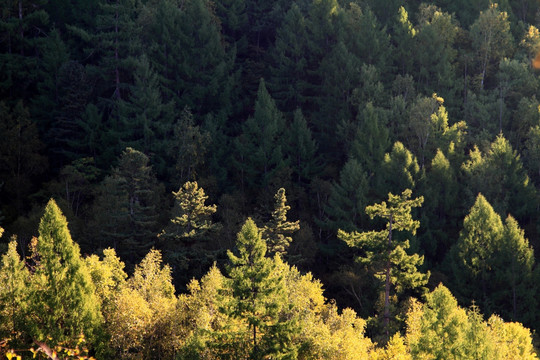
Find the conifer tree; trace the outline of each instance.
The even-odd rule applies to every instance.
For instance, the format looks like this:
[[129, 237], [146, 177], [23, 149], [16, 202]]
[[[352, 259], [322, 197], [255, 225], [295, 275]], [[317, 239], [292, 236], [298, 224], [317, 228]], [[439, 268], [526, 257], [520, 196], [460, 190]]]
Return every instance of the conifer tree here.
[[[176, 161], [174, 170], [171, 170], [175, 179], [181, 183], [192, 181], [197, 178], [202, 171], [202, 169], [211, 142], [217, 142], [216, 138], [210, 136], [208, 132], [196, 124], [192, 112], [186, 107], [181, 112], [173, 126], [174, 139], [170, 142], [169, 149], [170, 157]], [[218, 134], [214, 134], [218, 138]]]
[[535, 276], [533, 251], [514, 217], [508, 216], [504, 224], [499, 216], [483, 196], [479, 194], [476, 201], [464, 221], [462, 230], [457, 243], [450, 253], [450, 261], [456, 281], [456, 293], [466, 302], [475, 301], [481, 308], [483, 312], [489, 314], [496, 313], [508, 319], [524, 322], [528, 325], [536, 325], [536, 316], [534, 312], [529, 310], [536, 306], [534, 280]]
[[426, 256], [430, 260], [438, 262], [443, 260], [446, 253], [450, 248], [459, 231], [457, 223], [460, 216], [460, 212], [455, 205], [458, 201], [459, 186], [456, 174], [454, 169], [445, 155], [441, 150], [437, 150], [437, 152], [424, 176], [422, 177], [420, 185], [420, 190], [425, 199], [430, 199], [422, 208], [422, 217], [421, 219], [423, 226], [419, 234], [419, 239]]
[[[0, 281], [1, 285], [0, 298], [0, 339], [10, 339], [10, 347], [18, 346], [17, 342], [22, 340], [21, 331], [28, 320], [27, 316], [27, 312], [30, 274], [23, 261], [17, 251], [17, 241], [13, 238], [9, 243], [7, 252], [2, 257], [2, 261], [0, 265]], [[0, 227], [0, 238], [3, 230]]]
[[383, 160], [375, 174], [375, 191], [378, 196], [382, 196], [389, 192], [396, 192], [404, 188], [415, 188], [420, 169], [416, 157], [399, 141], [394, 143], [391, 151], [385, 154]]
[[113, 168], [112, 174], [106, 177], [101, 183], [95, 205], [96, 223], [100, 225], [97, 230], [102, 241], [102, 247], [110, 246], [114, 247], [123, 259], [133, 264], [143, 257], [154, 244], [162, 190], [154, 175], [147, 156], [141, 152], [128, 147], [122, 154], [117, 167]]
[[535, 190], [521, 161], [521, 157], [501, 133], [491, 144], [488, 151], [483, 153], [476, 147], [469, 153], [469, 159], [462, 165], [468, 185], [465, 189], [469, 205], [473, 202], [476, 195], [481, 192], [495, 209], [497, 213], [502, 215], [510, 213], [523, 222], [531, 220], [525, 214], [529, 214], [534, 205], [532, 201], [535, 197]]
[[419, 197], [415, 199], [410, 199], [412, 192], [409, 188], [400, 195], [388, 194], [388, 201], [366, 207], [366, 212], [371, 218], [380, 217], [387, 221], [385, 230], [364, 232], [356, 232], [348, 233], [342, 230], [338, 230], [338, 237], [352, 247], [358, 247], [364, 250], [366, 255], [358, 259], [370, 267], [377, 278], [384, 281], [384, 329], [387, 342], [390, 338], [390, 298], [391, 286], [396, 293], [402, 293], [407, 289], [418, 289], [427, 283], [430, 273], [424, 274], [418, 271], [417, 267], [422, 265], [424, 257], [417, 254], [409, 255], [405, 252], [409, 245], [409, 240], [404, 240], [397, 236], [396, 231], [407, 231], [414, 235], [420, 223], [412, 218], [411, 212], [412, 208], [421, 206], [424, 197]]
[[67, 221], [52, 198], [47, 205], [39, 226], [39, 236], [36, 249], [39, 257], [39, 264], [36, 268], [32, 278], [29, 290], [26, 331], [33, 341], [44, 350], [48, 347], [65, 344], [73, 347], [82, 333], [91, 343], [95, 340], [102, 320], [98, 301], [95, 295], [95, 289], [88, 270], [80, 254], [79, 246], [72, 240], [67, 225]]
[[178, 191], [172, 193], [175, 198], [175, 203], [171, 213], [170, 224], [158, 235], [160, 247], [164, 250], [165, 258], [173, 267], [177, 283], [184, 285], [190, 279], [185, 276], [201, 276], [215, 258], [215, 251], [220, 247], [211, 242], [212, 233], [219, 229], [220, 225], [212, 222], [212, 216], [216, 211], [216, 205], [206, 205], [205, 203], [208, 198], [203, 189], [198, 186], [197, 182], [186, 182]]
[[288, 132], [289, 136], [288, 141], [284, 149], [286, 155], [291, 168], [293, 172], [292, 176], [296, 179], [296, 184], [300, 186], [310, 182], [320, 169], [320, 163], [318, 155], [318, 144], [313, 138], [312, 133], [301, 110], [299, 108], [294, 111], [293, 122], [290, 127]]
[[306, 89], [307, 66], [306, 59], [307, 54], [306, 43], [307, 36], [306, 21], [305, 17], [297, 3], [293, 3], [285, 15], [282, 25], [277, 31], [274, 47], [269, 51], [272, 58], [272, 64], [270, 68], [271, 77], [269, 79], [269, 86], [276, 100], [283, 112], [290, 112], [297, 108], [301, 108], [305, 103], [307, 94]]
[[270, 183], [278, 171], [282, 169], [284, 165], [284, 160], [282, 152], [282, 142], [281, 138], [284, 130], [284, 121], [282, 113], [278, 110], [273, 99], [267, 91], [264, 80], [261, 79], [257, 96], [254, 114], [242, 126], [242, 134], [236, 139], [235, 146], [237, 154], [235, 161], [237, 166], [241, 173], [242, 185], [245, 181], [249, 190], [253, 190], [263, 188], [267, 188]]
[[267, 247], [255, 222], [248, 218], [237, 237], [237, 255], [230, 251], [227, 253], [231, 264], [228, 268], [228, 273], [230, 280], [231, 293], [233, 298], [225, 310], [229, 316], [244, 320], [249, 330], [246, 334], [245, 342], [249, 343], [250, 359], [262, 359], [269, 356], [284, 357], [289, 356], [294, 358], [295, 350], [290, 341], [291, 329], [289, 321], [279, 318], [279, 312], [285, 306], [284, 279], [276, 270], [276, 265], [273, 260], [265, 256], [267, 252]]
[[325, 226], [333, 231], [340, 229], [344, 231], [358, 231], [363, 223], [363, 215], [367, 202], [368, 180], [366, 173], [358, 161], [354, 158], [350, 158], [345, 164], [342, 169], [339, 176], [339, 182], [332, 184], [331, 190], [326, 211], [328, 218], [325, 222]]
[[143, 55], [137, 60], [134, 73], [134, 83], [130, 88], [130, 94], [126, 100], [119, 101], [121, 131], [119, 135], [119, 142], [122, 148], [129, 147], [135, 148], [146, 154], [152, 154], [152, 162], [158, 174], [163, 174], [166, 168], [168, 147], [167, 135], [171, 132], [173, 124], [173, 102], [165, 103], [162, 98], [157, 77], [146, 56]]
[[[456, 283], [461, 285], [455, 289], [455, 293], [462, 296], [466, 299], [475, 300], [482, 306], [488, 301], [490, 283], [493, 279], [491, 277], [492, 256], [495, 250], [499, 245], [502, 239], [504, 228], [500, 217], [482, 194], [478, 194], [475, 204], [471, 208], [469, 214], [465, 217], [458, 241], [451, 251], [451, 258], [452, 268]], [[485, 312], [490, 310], [483, 308]]]
[[384, 158], [384, 155], [390, 146], [390, 142], [389, 131], [385, 123], [385, 119], [380, 108], [375, 107], [372, 102], [368, 102], [361, 111], [357, 114], [357, 121], [359, 124], [355, 137], [350, 147], [349, 155], [357, 160], [367, 173], [369, 178], [373, 177]]
[[266, 241], [269, 254], [280, 254], [281, 256], [285, 255], [292, 240], [290, 235], [300, 229], [299, 222], [298, 220], [294, 222], [287, 221], [287, 213], [290, 208], [286, 203], [287, 201], [284, 188], [279, 188], [274, 197], [275, 202], [270, 221], [262, 228], [262, 238]]

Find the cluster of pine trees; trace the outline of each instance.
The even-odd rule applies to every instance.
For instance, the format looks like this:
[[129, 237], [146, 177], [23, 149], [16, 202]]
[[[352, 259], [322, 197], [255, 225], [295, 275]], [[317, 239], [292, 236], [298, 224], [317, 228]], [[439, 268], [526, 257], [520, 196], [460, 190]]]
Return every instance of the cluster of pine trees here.
[[[535, 0], [12, 0], [0, 3], [0, 253], [7, 253], [2, 276], [15, 276], [33, 285], [2, 291], [45, 291], [46, 251], [38, 239], [44, 206], [52, 197], [69, 221], [70, 230], [84, 255], [78, 263], [87, 263], [92, 279], [74, 273], [61, 281], [93, 284], [101, 299], [85, 339], [117, 355], [161, 353], [224, 356], [226, 350], [245, 351], [241, 357], [263, 347], [257, 340], [266, 337], [265, 330], [256, 330], [262, 321], [246, 315], [244, 305], [228, 305], [243, 297], [233, 285], [235, 276], [246, 276], [239, 237], [251, 216], [269, 254], [256, 273], [282, 277], [287, 290], [276, 291], [289, 299], [266, 314], [276, 333], [262, 342], [299, 356], [307, 343], [321, 349], [346, 341], [348, 330], [363, 339], [399, 347], [415, 357], [416, 340], [425, 349], [432, 336], [422, 327], [423, 315], [450, 305], [463, 327], [454, 354], [468, 354], [465, 327], [485, 341], [520, 330], [503, 330], [502, 319], [539, 330], [540, 271], [534, 260], [540, 250], [540, 75], [530, 62], [540, 50], [540, 5]], [[325, 284], [325, 297], [337, 301], [302, 313], [288, 292], [301, 287], [287, 276], [307, 280], [309, 270]], [[152, 262], [167, 284], [157, 301], [139, 291], [141, 271]], [[55, 347], [68, 339], [33, 324], [33, 330], [12, 323], [5, 336], [25, 342], [55, 337]], [[294, 321], [327, 326], [336, 343], [317, 345], [319, 340], [299, 330], [292, 333], [305, 338], [286, 339]], [[164, 325], [147, 323], [158, 320], [157, 309], [181, 309], [186, 314], [207, 305], [213, 315], [202, 325], [193, 317], [163, 312]], [[144, 313], [132, 324], [129, 294], [145, 300]], [[26, 299], [19, 313], [35, 315], [39, 296], [31, 292], [21, 297]], [[252, 329], [252, 344], [232, 329]], [[142, 332], [116, 339], [131, 326]], [[366, 323], [345, 311], [340, 315], [337, 309], [352, 308]], [[168, 345], [153, 345], [162, 330]], [[410, 305], [412, 297], [426, 300], [423, 305]], [[0, 311], [16, 308], [0, 301]], [[442, 282], [466, 310], [459, 308]], [[73, 327], [69, 342], [81, 328]], [[493, 317], [486, 324], [479, 314]]]
[[[339, 311], [335, 303], [327, 300], [323, 294], [322, 284], [309, 273], [304, 274], [281, 259], [282, 242], [276, 241], [274, 235], [282, 233], [279, 227], [267, 226], [261, 228], [249, 217], [238, 232], [235, 251], [228, 251], [229, 262], [224, 273], [214, 264], [200, 280], [191, 280], [186, 293], [176, 296], [169, 265], [163, 264], [161, 251], [151, 249], [136, 267], [130, 277], [126, 274], [123, 263], [112, 248], [104, 249], [102, 257], [93, 255], [82, 258], [78, 245], [72, 240], [65, 217], [52, 199], [47, 205], [39, 225], [39, 237], [33, 239], [30, 254], [23, 260], [18, 253], [16, 240], [11, 241], [0, 265], [0, 280], [2, 284], [0, 295], [0, 355], [19, 359], [28, 356], [53, 359], [281, 359], [381, 360], [426, 358], [491, 359], [537, 359], [530, 331], [517, 322], [506, 322], [494, 314], [485, 322], [477, 307], [462, 309], [447, 288], [441, 285], [426, 295], [424, 304], [412, 299], [405, 317], [406, 326], [402, 334], [397, 332], [380, 347], [364, 334], [366, 323], [350, 308]], [[417, 200], [408, 200], [409, 193], [389, 199], [390, 206], [374, 206], [374, 212], [389, 214], [400, 229], [414, 227], [409, 208], [419, 204]]]

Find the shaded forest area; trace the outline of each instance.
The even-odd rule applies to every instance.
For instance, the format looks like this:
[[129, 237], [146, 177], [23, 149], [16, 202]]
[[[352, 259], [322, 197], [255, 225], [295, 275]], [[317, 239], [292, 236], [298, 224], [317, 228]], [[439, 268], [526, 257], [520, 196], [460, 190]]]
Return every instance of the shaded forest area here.
[[[317, 282], [318, 299], [335, 299], [336, 305], [320, 305], [317, 315], [350, 317], [344, 323], [362, 322], [353, 327], [380, 344], [406, 345], [414, 356], [415, 341], [426, 350], [413, 324], [438, 304], [459, 301], [459, 320], [486, 330], [480, 312], [489, 318], [492, 333], [505, 321], [517, 321], [532, 329], [540, 329], [539, 296], [540, 271], [534, 260], [540, 250], [540, 73], [530, 65], [540, 48], [540, 4], [534, 0], [474, 1], [282, 0], [125, 0], [75, 1], [17, 0], [0, 3], [0, 226], [5, 230], [0, 242], [4, 270], [20, 267], [20, 253], [31, 278], [41, 271], [35, 236], [43, 237], [44, 207], [52, 197], [59, 209], [46, 211], [66, 215], [71, 235], [79, 245], [87, 267], [112, 266], [111, 287], [127, 298], [145, 287], [135, 279], [146, 261], [170, 266], [163, 276], [164, 299], [181, 292], [171, 309], [195, 300], [194, 291], [204, 291], [204, 280], [212, 282], [205, 301], [234, 303], [234, 285], [218, 297], [219, 281], [243, 274], [234, 270], [242, 232], [265, 240], [266, 266], [295, 279], [281, 285], [293, 289], [309, 270], [324, 286]], [[212, 317], [205, 325], [192, 325], [196, 316], [182, 318], [196, 334], [185, 351], [196, 352], [220, 338], [232, 348], [239, 344], [222, 329], [238, 326]], [[387, 210], [412, 203], [401, 226]], [[116, 337], [115, 354], [129, 357], [129, 343]], [[109, 320], [122, 324], [118, 304], [110, 299]], [[245, 344], [244, 355], [257, 353], [257, 335], [251, 347]], [[276, 315], [290, 319], [295, 317], [276, 304]], [[161, 345], [139, 350], [149, 359]], [[160, 307], [147, 297], [147, 316]], [[238, 321], [238, 313], [223, 311], [224, 318]], [[393, 243], [379, 242], [391, 233], [395, 224]], [[337, 309], [352, 308], [362, 319]], [[411, 296], [426, 302], [411, 306]], [[391, 334], [401, 331], [403, 337], [392, 340]], [[212, 327], [211, 335], [197, 330]], [[130, 341], [144, 342], [134, 334]]]

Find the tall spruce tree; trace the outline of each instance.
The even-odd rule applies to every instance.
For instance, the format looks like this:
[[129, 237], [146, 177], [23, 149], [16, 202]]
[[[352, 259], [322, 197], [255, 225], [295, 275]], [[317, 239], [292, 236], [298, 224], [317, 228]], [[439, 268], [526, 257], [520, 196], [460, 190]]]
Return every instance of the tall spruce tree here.
[[364, 250], [365, 254], [358, 259], [371, 268], [376, 277], [384, 282], [384, 330], [386, 341], [390, 339], [390, 302], [391, 290], [401, 294], [407, 289], [415, 290], [428, 283], [429, 273], [425, 274], [418, 271], [417, 267], [422, 265], [424, 257], [417, 254], [410, 255], [405, 252], [409, 247], [409, 240], [404, 240], [395, 234], [396, 231], [405, 231], [414, 235], [419, 225], [419, 221], [413, 220], [411, 213], [412, 208], [421, 206], [424, 197], [419, 197], [415, 199], [410, 199], [412, 192], [409, 188], [400, 195], [388, 194], [388, 204], [386, 201], [366, 207], [366, 212], [371, 218], [380, 217], [386, 221], [386, 229], [381, 231], [357, 232], [348, 233], [342, 230], [338, 230], [338, 237], [352, 247], [358, 247]]
[[254, 113], [242, 126], [242, 134], [236, 139], [235, 146], [236, 151], [235, 158], [235, 162], [240, 174], [242, 183], [250, 191], [263, 189], [267, 189], [271, 182], [284, 166], [284, 159], [282, 151], [282, 137], [284, 129], [284, 119], [282, 114], [278, 109], [274, 101], [268, 92], [265, 85], [265, 81], [262, 78], [260, 81]]
[[88, 270], [80, 254], [79, 246], [71, 238], [66, 219], [52, 198], [47, 205], [39, 226], [39, 236], [36, 249], [39, 257], [39, 262], [32, 276], [30, 285], [27, 309], [28, 313], [25, 329], [29, 337], [46, 352], [47, 347], [51, 348], [57, 345], [63, 345], [74, 348], [82, 333], [88, 339], [89, 343], [93, 344], [102, 321], [98, 301], [95, 296], [95, 289]]
[[215, 252], [220, 246], [211, 242], [212, 233], [219, 229], [220, 225], [212, 222], [212, 216], [216, 211], [216, 205], [206, 205], [205, 203], [208, 198], [203, 189], [198, 186], [197, 182], [186, 182], [178, 191], [172, 193], [175, 199], [175, 203], [171, 213], [170, 223], [158, 236], [159, 247], [164, 250], [165, 260], [172, 266], [177, 284], [185, 285], [193, 275], [200, 278], [215, 259]]
[[231, 263], [228, 269], [232, 299], [225, 309], [226, 313], [233, 318], [242, 319], [249, 328], [244, 341], [249, 343], [249, 359], [263, 359], [269, 357], [284, 358], [288, 357], [293, 358], [296, 350], [290, 340], [293, 329], [290, 322], [280, 318], [279, 313], [285, 306], [284, 280], [282, 276], [276, 269], [275, 261], [265, 256], [267, 252], [267, 247], [255, 222], [248, 217], [237, 237], [237, 255], [230, 251], [226, 252]]
[[535, 306], [534, 263], [534, 257], [532, 249], [515, 219], [509, 216], [504, 223], [483, 195], [479, 194], [469, 213], [464, 220], [463, 227], [457, 243], [450, 252], [450, 262], [455, 280], [455, 292], [465, 303], [476, 302], [484, 313], [496, 313], [508, 319], [526, 322], [529, 326], [536, 323], [536, 315], [529, 310]]
[[130, 148], [126, 148], [119, 159], [118, 166], [112, 169], [112, 173], [103, 180], [98, 191], [95, 207], [97, 235], [104, 241], [98, 245], [103, 248], [111, 246], [116, 249], [121, 258], [133, 265], [147, 253], [150, 248], [154, 245], [157, 232], [158, 217], [161, 201], [162, 187], [158, 184], [147, 156], [141, 152]]
[[262, 228], [262, 238], [266, 241], [269, 254], [280, 254], [281, 256], [285, 255], [292, 240], [291, 235], [300, 229], [299, 222], [298, 220], [293, 222], [287, 220], [287, 213], [290, 208], [286, 203], [287, 201], [284, 188], [279, 188], [274, 197], [274, 209], [272, 212], [270, 221]]

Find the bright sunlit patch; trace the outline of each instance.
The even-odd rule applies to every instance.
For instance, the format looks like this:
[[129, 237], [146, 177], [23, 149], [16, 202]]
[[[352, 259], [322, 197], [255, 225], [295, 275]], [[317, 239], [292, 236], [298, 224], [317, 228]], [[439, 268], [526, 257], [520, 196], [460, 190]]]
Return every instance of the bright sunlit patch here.
[[533, 68], [538, 69], [540, 69], [540, 51], [532, 61], [532, 64]]

